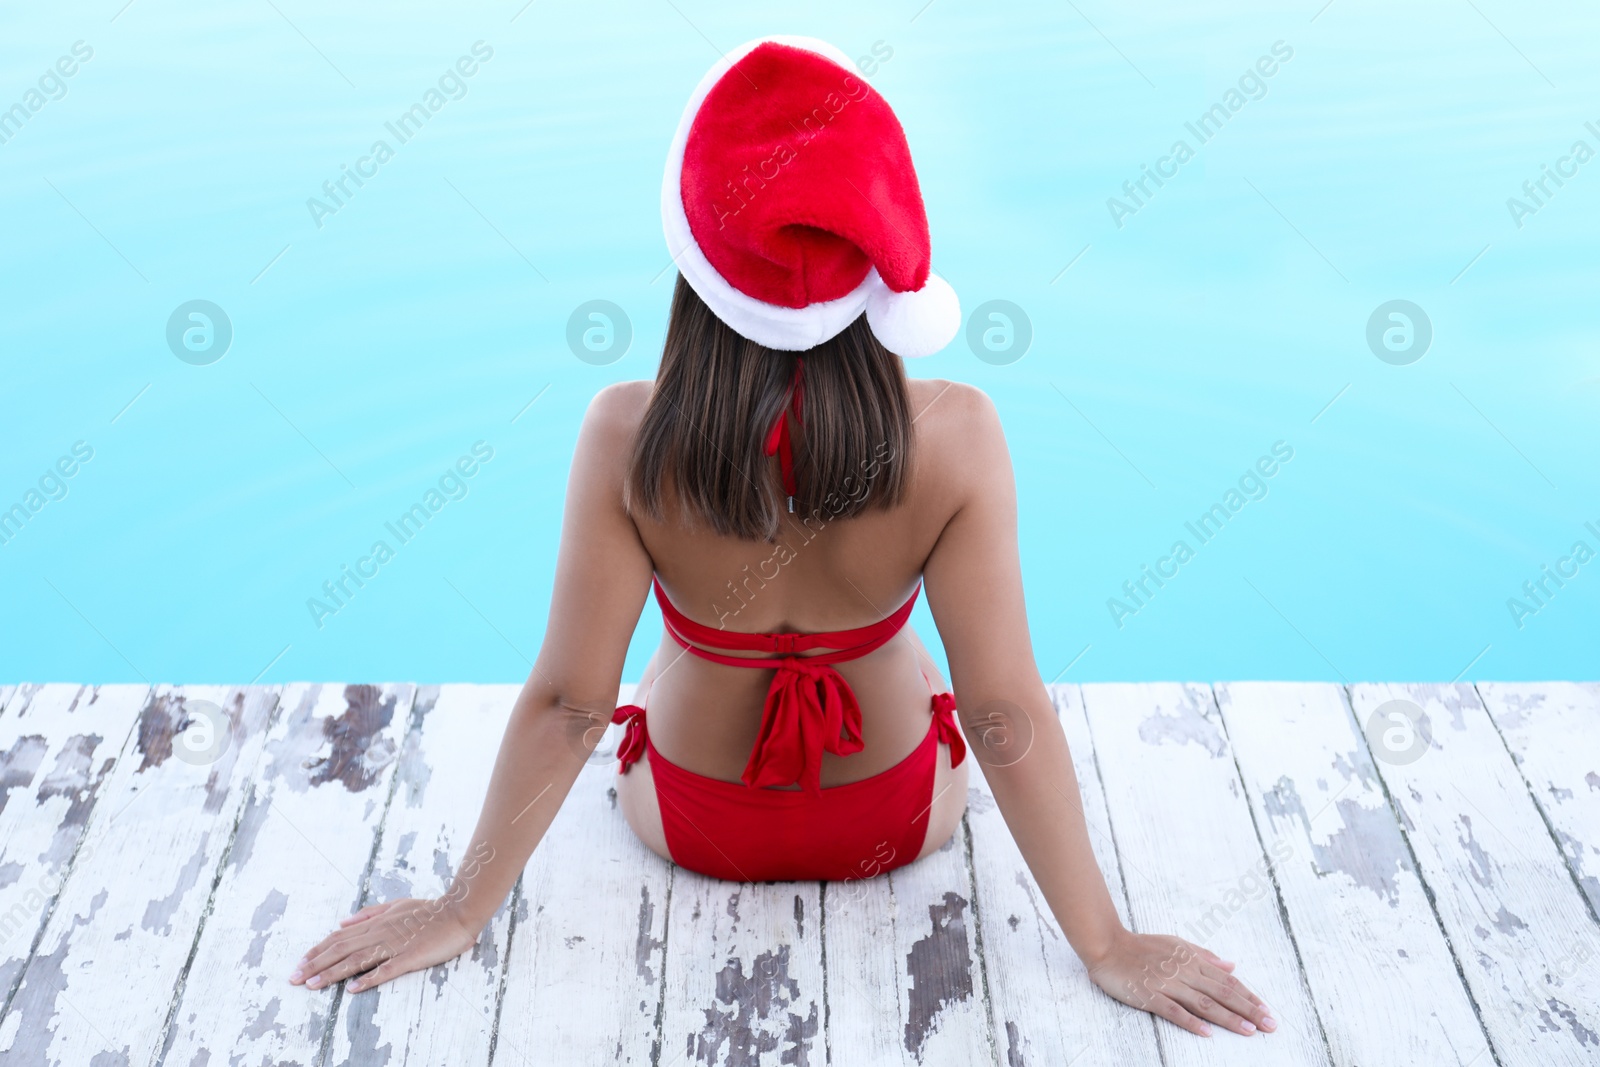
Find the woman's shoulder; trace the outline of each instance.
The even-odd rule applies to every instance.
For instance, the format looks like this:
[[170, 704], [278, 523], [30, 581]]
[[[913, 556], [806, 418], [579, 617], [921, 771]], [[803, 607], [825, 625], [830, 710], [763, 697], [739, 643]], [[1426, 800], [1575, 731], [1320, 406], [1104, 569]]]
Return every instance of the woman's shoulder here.
[[913, 418], [919, 430], [919, 441], [957, 457], [974, 448], [981, 450], [984, 443], [995, 444], [1004, 442], [998, 414], [992, 399], [982, 389], [967, 383], [937, 378], [908, 379]]
[[606, 420], [634, 415], [636, 420], [642, 414], [648, 402], [654, 383], [650, 378], [615, 382], [601, 388], [592, 398], [586, 418]]
[[600, 389], [591, 400], [584, 416], [584, 429], [607, 441], [622, 442], [628, 441], [641, 422], [654, 384], [650, 379], [614, 382]]

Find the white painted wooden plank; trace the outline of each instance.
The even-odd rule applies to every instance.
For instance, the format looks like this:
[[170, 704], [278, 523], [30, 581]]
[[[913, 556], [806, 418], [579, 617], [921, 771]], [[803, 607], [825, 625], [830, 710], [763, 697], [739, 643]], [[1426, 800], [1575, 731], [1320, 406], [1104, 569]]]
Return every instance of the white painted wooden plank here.
[[0, 1008], [19, 982], [34, 940], [63, 883], [102, 784], [121, 751], [149, 691], [143, 684], [84, 687], [72, 683], [20, 687], [0, 720]]
[[827, 966], [827, 1039], [832, 1056], [842, 1063], [958, 1065], [995, 1061], [977, 941], [977, 922], [967, 861], [966, 829], [963, 823], [941, 849], [910, 864], [879, 875], [874, 867], [863, 868], [861, 877], [830, 882], [823, 887], [824, 937]]
[[[517, 1063], [505, 1048], [537, 1052], [528, 1062], [647, 1064], [655, 1063], [668, 916], [675, 869], [640, 843], [616, 804], [616, 752], [623, 728], [609, 725], [533, 856], [524, 875], [500, 1018], [498, 1062]], [[669, 1067], [673, 1057], [661, 1051], [659, 1064]], [[631, 687], [624, 687], [619, 704], [631, 699]]]
[[[1600, 683], [1544, 682], [1536, 683], [1480, 683], [1477, 688], [1549, 826], [1554, 830], [1567, 862], [1588, 901], [1592, 915], [1600, 915]], [[1600, 944], [1593, 944], [1578, 964], [1600, 959]]]
[[166, 1041], [166, 1064], [245, 1062], [308, 1067], [318, 1060], [335, 994], [288, 985], [288, 975], [302, 954], [356, 907], [389, 796], [391, 773], [410, 721], [413, 684], [383, 686], [300, 683], [286, 687], [221, 876]]
[[215, 868], [232, 835], [277, 697], [276, 687], [207, 687], [158, 688], [145, 705], [95, 805], [76, 861], [6, 1016], [0, 1023], [0, 1060], [51, 1067], [81, 1067], [92, 1062], [148, 1064], [158, 1051], [174, 988], [182, 976], [212, 886]]
[[[964, 820], [949, 841], [937, 851], [887, 874], [895, 900], [894, 958], [898, 965], [898, 999], [901, 1021], [897, 1032], [905, 1064], [962, 1066], [995, 1061], [996, 1053], [977, 932], [981, 902], [975, 899], [968, 863], [968, 831]], [[884, 1004], [841, 1005], [829, 995], [829, 1027], [840, 1010], [866, 1008], [869, 1017], [884, 1015]]]
[[1082, 693], [1105, 788], [1110, 820], [1125, 878], [1135, 931], [1175, 934], [1237, 963], [1235, 974], [1266, 1001], [1278, 1025], [1274, 1032], [1242, 1036], [1216, 1026], [1208, 1039], [1159, 1020], [1155, 1030], [1167, 1065], [1328, 1064], [1327, 1048], [1297, 960], [1295, 947], [1282, 921], [1267, 854], [1257, 836], [1221, 721], [1208, 686], [1153, 682], [1139, 685], [1084, 685]]
[[[1419, 759], [1387, 756], [1376, 763], [1399, 810], [1419, 865], [1503, 1067], [1576, 1065], [1600, 1063], [1600, 971], [1591, 965], [1567, 969], [1573, 947], [1595, 937], [1595, 923], [1474, 688], [1469, 685], [1362, 685], [1351, 687], [1356, 722], [1372, 737], [1371, 720], [1378, 715], [1404, 734], [1406, 718], [1416, 721]], [[1386, 718], [1398, 710], [1402, 719]]]
[[[913, 922], [915, 914], [898, 915], [894, 888], [888, 873], [874, 873], [870, 876], [829, 882], [822, 886], [823, 933], [826, 964], [826, 1039], [831, 1063], [889, 1065], [913, 1062], [906, 1048], [906, 1017], [901, 978], [904, 962], [896, 929], [897, 916]], [[812, 1060], [823, 1062], [819, 1053]]]
[[[738, 883], [709, 878], [682, 868], [675, 869], [668, 918], [662, 1064], [667, 1067], [681, 1062], [744, 1067], [819, 1066], [827, 1061], [819, 882]], [[832, 1059], [839, 1063], [855, 1063], [851, 1049], [834, 1049]]]
[[1366, 747], [1353, 724], [1341, 686], [1316, 683], [1218, 683], [1215, 693], [1262, 839], [1273, 857], [1277, 882], [1336, 1065], [1368, 1067], [1489, 1063], [1487, 1042]]
[[3, 716], [11, 698], [17, 689], [17, 685], [0, 685], [0, 717], [4, 717]]
[[[365, 902], [374, 903], [409, 897], [435, 899], [446, 893], [465, 855], [481, 808], [498, 743], [518, 693], [519, 686], [454, 684], [418, 690], [413, 730], [406, 739]], [[343, 995], [328, 1062], [339, 1067], [370, 1067], [391, 1063], [417, 1067], [477, 1067], [488, 1064], [511, 924], [509, 900], [501, 905], [469, 952], [427, 970], [406, 975], [374, 990]], [[513, 1065], [544, 1062], [503, 1047], [497, 1062]]]
[[[1094, 986], [1043, 899], [981, 773], [982, 763], [974, 758], [967, 816], [972, 842], [972, 863], [997, 1041], [1004, 1065], [1072, 1064], [1076, 1067], [1119, 1067], [1160, 1061], [1151, 1016], [1116, 1002]], [[1130, 922], [1123, 882], [1139, 875], [1124, 874], [1117, 856], [1080, 692], [1074, 684], [1049, 687], [1071, 751], [1083, 811], [1096, 858], [1124, 925]]]

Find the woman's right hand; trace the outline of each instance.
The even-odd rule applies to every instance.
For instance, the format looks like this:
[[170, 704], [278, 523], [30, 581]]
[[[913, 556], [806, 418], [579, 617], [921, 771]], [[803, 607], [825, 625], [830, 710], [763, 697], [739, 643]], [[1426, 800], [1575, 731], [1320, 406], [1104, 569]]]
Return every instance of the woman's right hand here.
[[1272, 1032], [1277, 1024], [1260, 998], [1231, 973], [1234, 965], [1202, 947], [1175, 936], [1140, 934], [1122, 930], [1102, 956], [1088, 963], [1088, 976], [1106, 993], [1125, 1004], [1153, 1013], [1201, 1036], [1210, 1036], [1213, 1022], [1241, 1035]]
[[430, 900], [407, 898], [368, 906], [341, 921], [340, 928], [309, 949], [289, 977], [289, 983], [322, 990], [353, 975], [360, 975], [345, 988], [352, 993], [374, 988], [402, 975], [450, 960], [473, 946], [480, 932], [460, 916], [448, 895]]

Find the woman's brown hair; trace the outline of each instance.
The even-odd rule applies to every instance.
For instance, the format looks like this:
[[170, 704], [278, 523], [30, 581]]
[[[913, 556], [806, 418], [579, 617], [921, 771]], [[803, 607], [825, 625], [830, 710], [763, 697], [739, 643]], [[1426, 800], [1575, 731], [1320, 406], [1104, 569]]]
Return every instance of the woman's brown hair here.
[[681, 521], [702, 521], [720, 535], [770, 542], [777, 538], [787, 506], [776, 459], [765, 454], [765, 440], [780, 412], [789, 408], [797, 357], [803, 357], [802, 418], [790, 421], [797, 492], [793, 504], [797, 519], [829, 521], [902, 502], [908, 483], [912, 419], [903, 362], [876, 339], [862, 315], [836, 337], [803, 352], [776, 351], [743, 337], [717, 318], [680, 275], [676, 282], [657, 380], [633, 446], [624, 496], [629, 510], [662, 522], [669, 485], [677, 497]]

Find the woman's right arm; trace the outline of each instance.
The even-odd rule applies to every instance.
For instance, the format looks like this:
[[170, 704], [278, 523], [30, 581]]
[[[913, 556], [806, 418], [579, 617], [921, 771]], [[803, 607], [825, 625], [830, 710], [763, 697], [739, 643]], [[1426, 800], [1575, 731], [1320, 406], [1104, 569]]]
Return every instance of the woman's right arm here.
[[569, 477], [558, 560], [544, 643], [515, 704], [501, 742], [476, 827], [449, 889], [437, 899], [391, 901], [363, 908], [308, 952], [289, 981], [319, 990], [355, 974], [350, 991], [371, 989], [403, 974], [442, 962], [468, 949], [507, 896], [605, 730], [616, 702], [627, 648], [649, 591], [653, 564], [620, 500], [631, 436], [650, 383], [628, 381], [601, 390], [585, 414]]

